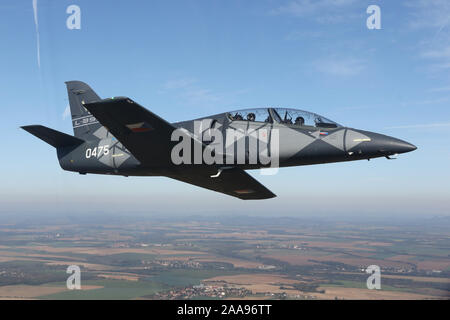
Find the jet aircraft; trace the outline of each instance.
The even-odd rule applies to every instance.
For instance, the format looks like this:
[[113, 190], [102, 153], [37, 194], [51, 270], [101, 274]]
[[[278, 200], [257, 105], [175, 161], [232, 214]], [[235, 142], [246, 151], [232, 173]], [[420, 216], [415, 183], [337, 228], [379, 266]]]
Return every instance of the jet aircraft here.
[[217, 114], [193, 120], [170, 123], [126, 97], [117, 97], [102, 99], [85, 83], [78, 81], [66, 82], [73, 126], [74, 136], [39, 125], [22, 126], [25, 130], [56, 148], [58, 160], [62, 169], [83, 174], [105, 174], [125, 176], [164, 176], [245, 200], [274, 198], [274, 194], [245, 171], [251, 169], [297, 166], [369, 159], [380, 157], [389, 159], [398, 154], [416, 150], [415, 146], [399, 139], [377, 133], [346, 127], [315, 113], [296, 109], [273, 107], [239, 110]]

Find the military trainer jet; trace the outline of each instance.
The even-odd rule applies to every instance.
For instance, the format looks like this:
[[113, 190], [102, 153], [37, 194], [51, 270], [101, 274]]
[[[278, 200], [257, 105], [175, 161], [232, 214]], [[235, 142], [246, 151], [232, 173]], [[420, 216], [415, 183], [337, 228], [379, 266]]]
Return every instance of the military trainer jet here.
[[266, 199], [276, 197], [273, 193], [244, 171], [248, 169], [273, 168], [359, 160], [383, 157], [390, 159], [395, 155], [416, 150], [415, 146], [402, 140], [376, 133], [345, 127], [322, 116], [302, 110], [272, 107], [232, 111], [188, 121], [170, 123], [126, 97], [117, 97], [102, 99], [85, 83], [78, 81], [66, 82], [73, 124], [74, 136], [39, 125], [26, 126], [22, 128], [56, 148], [60, 165], [64, 170], [88, 174], [106, 174], [126, 176], [164, 176], [242, 199]]

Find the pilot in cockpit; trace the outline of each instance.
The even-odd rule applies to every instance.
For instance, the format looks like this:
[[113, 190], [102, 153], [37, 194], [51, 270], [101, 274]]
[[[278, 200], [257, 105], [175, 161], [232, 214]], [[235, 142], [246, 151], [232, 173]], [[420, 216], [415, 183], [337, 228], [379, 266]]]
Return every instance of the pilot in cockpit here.
[[304, 118], [300, 116], [296, 118], [295, 121], [295, 125], [303, 126], [305, 122]]
[[256, 117], [254, 113], [250, 112], [252, 113], [248, 113], [247, 118], [248, 121], [255, 121]]
[[239, 113], [236, 113], [234, 117], [233, 116], [233, 120], [243, 120], [242, 114], [241, 116]]

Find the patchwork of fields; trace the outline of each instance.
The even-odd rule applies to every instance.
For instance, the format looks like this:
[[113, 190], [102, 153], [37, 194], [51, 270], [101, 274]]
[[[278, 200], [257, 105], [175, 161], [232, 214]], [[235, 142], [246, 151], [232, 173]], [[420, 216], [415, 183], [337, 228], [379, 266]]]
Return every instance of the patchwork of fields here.
[[[450, 224], [448, 219], [429, 219], [422, 223], [327, 222], [312, 219], [235, 217], [231, 218], [118, 218], [96, 218], [95, 224], [88, 218], [66, 219], [30, 219], [22, 221], [6, 220], [0, 222], [0, 299], [237, 299], [260, 298], [267, 299], [450, 299]], [[78, 265], [81, 270], [81, 290], [68, 290], [66, 286], [67, 275], [66, 270], [69, 265]], [[370, 264], [381, 267], [381, 290], [369, 290], [366, 285], [368, 274], [364, 271]]]

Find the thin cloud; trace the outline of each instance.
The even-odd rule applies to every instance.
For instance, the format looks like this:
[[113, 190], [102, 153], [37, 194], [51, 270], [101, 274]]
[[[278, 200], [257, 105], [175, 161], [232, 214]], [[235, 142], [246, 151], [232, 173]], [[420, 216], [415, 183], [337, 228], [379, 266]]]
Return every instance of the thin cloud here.
[[433, 99], [419, 100], [407, 102], [402, 102], [400, 105], [404, 107], [406, 107], [410, 105], [425, 105], [446, 103], [449, 101], [450, 97], [443, 97], [441, 98]]
[[448, 25], [450, 22], [450, 2], [447, 0], [417, 0], [413, 1], [408, 1], [403, 3], [404, 6], [410, 9], [410, 14], [413, 18], [410, 20], [409, 27], [413, 29], [432, 28], [436, 29], [436, 36], [440, 34]]
[[71, 114], [70, 105], [68, 104], [64, 111], [62, 115], [63, 120], [64, 120], [71, 116]]
[[433, 34], [428, 34], [426, 38], [421, 41], [420, 57], [429, 61], [430, 65], [427, 65], [427, 70], [432, 73], [448, 72], [450, 65], [450, 46], [448, 46], [450, 39], [450, 1], [446, 0], [411, 0], [402, 4], [408, 9], [409, 21], [408, 27], [415, 32], [419, 30], [426, 32], [433, 32]]
[[34, 15], [34, 21], [36, 30], [37, 48], [37, 56], [38, 68], [40, 69], [41, 64], [40, 61], [40, 36], [39, 31], [38, 12], [38, 0], [32, 0], [33, 11]]
[[317, 60], [314, 64], [317, 70], [323, 73], [326, 73], [331, 75], [340, 76], [352, 76], [360, 74], [366, 67], [364, 61], [360, 59], [350, 58], [327, 58], [325, 59]]
[[425, 51], [422, 53], [422, 57], [428, 58], [445, 59], [450, 59], [450, 46], [446, 46], [448, 47], [438, 49], [434, 49]]
[[443, 123], [433, 123], [421, 124], [407, 125], [397, 126], [385, 127], [385, 129], [416, 129], [427, 128], [446, 127], [450, 127], [450, 122], [447, 122]]
[[190, 89], [186, 90], [184, 94], [185, 96], [191, 104], [206, 105], [218, 102], [222, 100], [222, 98], [218, 95], [212, 92], [211, 90], [199, 88], [188, 88]]
[[318, 38], [323, 36], [325, 34], [324, 33], [320, 31], [307, 30], [304, 30], [300, 31], [293, 31], [287, 34], [284, 38], [284, 40], [290, 41], [301, 40], [309, 38]]
[[346, 6], [351, 4], [355, 2], [355, 0], [298, 0], [296, 1], [292, 1], [273, 10], [272, 9], [272, 13], [277, 14], [287, 14], [300, 17], [321, 11], [333, 9]]
[[236, 98], [240, 95], [247, 93], [248, 89], [243, 89], [227, 92], [217, 92], [201, 85], [197, 79], [193, 78], [181, 78], [166, 81], [159, 92], [162, 94], [169, 94], [172, 96], [176, 96], [181, 99], [188, 105], [202, 108], [223, 107], [235, 104]]
[[450, 91], [450, 86], [446, 87], [433, 88], [428, 91], [432, 92], [446, 92]]
[[183, 79], [180, 79], [170, 80], [165, 83], [163, 87], [167, 90], [184, 88], [188, 87], [192, 85], [196, 82], [196, 79], [192, 78], [187, 78]]
[[174, 93], [178, 95], [189, 104], [202, 107], [206, 106], [210, 106], [214, 104], [218, 103], [224, 100], [224, 96], [215, 93], [211, 90], [204, 88], [197, 84], [199, 82], [194, 78], [182, 78], [180, 79], [175, 79], [166, 81], [162, 88], [161, 93], [165, 93], [170, 92]]
[[[442, 47], [440, 44], [436, 45], [431, 44], [433, 47], [433, 49], [426, 49], [421, 53], [421, 57], [429, 62], [428, 67], [428, 71], [432, 73], [447, 72], [450, 68], [450, 46]], [[449, 39], [450, 42], [450, 36]]]
[[296, 17], [307, 18], [311, 17], [320, 23], [335, 23], [344, 21], [354, 16], [355, 15], [348, 12], [348, 6], [356, 2], [356, 0], [298, 0], [294, 1], [291, 1], [270, 11], [271, 14], [278, 15], [288, 15]]

